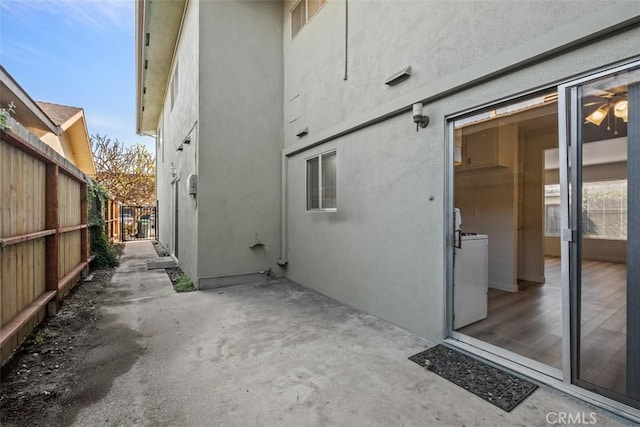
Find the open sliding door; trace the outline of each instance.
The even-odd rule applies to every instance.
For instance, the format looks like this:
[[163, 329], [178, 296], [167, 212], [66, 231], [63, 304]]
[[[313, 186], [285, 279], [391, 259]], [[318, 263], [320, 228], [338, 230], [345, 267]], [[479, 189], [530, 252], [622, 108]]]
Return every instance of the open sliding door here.
[[564, 216], [562, 236], [569, 261], [563, 264], [563, 276], [568, 282], [570, 301], [570, 379], [573, 384], [638, 409], [640, 400], [640, 67], [637, 63], [564, 85], [561, 89], [566, 97], [565, 109], [568, 125], [566, 143], [566, 162], [560, 162], [565, 180], [563, 192], [568, 199], [568, 215]]

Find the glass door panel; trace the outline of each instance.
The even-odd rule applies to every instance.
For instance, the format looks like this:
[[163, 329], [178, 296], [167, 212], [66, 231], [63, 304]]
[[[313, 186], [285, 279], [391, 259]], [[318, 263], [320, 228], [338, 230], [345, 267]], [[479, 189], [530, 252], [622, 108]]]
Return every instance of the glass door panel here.
[[640, 105], [640, 69], [622, 71], [578, 86], [573, 92], [577, 98], [573, 141], [572, 164], [577, 165], [573, 172], [571, 187], [576, 190], [571, 203], [573, 228], [577, 238], [571, 243], [573, 307], [573, 339], [574, 363], [572, 377], [577, 385], [638, 408], [639, 347], [638, 332], [640, 255], [638, 251], [640, 215], [640, 151], [638, 110]]

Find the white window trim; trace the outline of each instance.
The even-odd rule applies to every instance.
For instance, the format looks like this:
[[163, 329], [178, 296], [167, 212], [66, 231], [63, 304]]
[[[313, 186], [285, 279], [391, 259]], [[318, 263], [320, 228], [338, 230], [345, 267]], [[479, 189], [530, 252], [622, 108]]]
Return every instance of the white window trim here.
[[[305, 208], [306, 212], [314, 213], [323, 212], [337, 212], [337, 179], [338, 175], [337, 158], [337, 149], [333, 149], [305, 158]], [[322, 205], [323, 200], [322, 177], [323, 174], [322, 169], [322, 158], [330, 154], [336, 154], [336, 208], [323, 208]], [[309, 189], [307, 181], [308, 171], [308, 161], [316, 158], [319, 159], [318, 164], [318, 178], [319, 202], [320, 208], [308, 208], [308, 193]]]
[[[299, 0], [290, 8], [289, 15], [290, 30], [289, 32], [291, 36], [291, 40], [295, 39], [302, 31], [310, 21], [313, 18], [318, 14], [323, 7], [327, 4], [329, 0], [325, 0], [312, 15], [309, 15], [309, 11], [308, 2], [310, 0]], [[305, 21], [297, 32], [293, 35], [293, 22], [292, 18], [293, 12], [298, 5], [303, 2], [305, 2]]]

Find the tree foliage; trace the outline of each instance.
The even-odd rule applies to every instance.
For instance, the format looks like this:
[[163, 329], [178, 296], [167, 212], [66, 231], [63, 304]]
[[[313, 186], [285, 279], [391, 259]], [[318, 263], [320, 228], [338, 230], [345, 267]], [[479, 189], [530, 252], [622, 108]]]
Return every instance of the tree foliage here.
[[112, 140], [106, 136], [97, 134], [90, 137], [96, 170], [96, 179], [112, 196], [125, 205], [151, 205], [155, 203], [155, 157], [143, 144], [128, 146], [116, 139]]

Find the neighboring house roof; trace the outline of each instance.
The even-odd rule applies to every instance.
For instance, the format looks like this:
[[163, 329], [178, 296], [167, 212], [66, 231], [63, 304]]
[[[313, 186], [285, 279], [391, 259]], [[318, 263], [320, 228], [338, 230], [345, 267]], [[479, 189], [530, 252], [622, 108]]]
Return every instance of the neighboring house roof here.
[[171, 69], [174, 51], [178, 39], [187, 2], [183, 0], [163, 1], [136, 0], [136, 89], [137, 93], [136, 102], [136, 129], [138, 134], [155, 135]]
[[1, 65], [0, 67], [0, 107], [5, 108], [12, 102], [15, 107], [15, 112], [11, 114], [17, 121], [39, 137], [46, 132], [61, 133], [58, 127], [26, 92]]
[[82, 108], [73, 107], [51, 103], [44, 102], [40, 101], [35, 101], [41, 108], [52, 120], [56, 125], [61, 126], [78, 113], [82, 111]]
[[13, 118], [33, 134], [55, 150], [84, 173], [94, 176], [96, 172], [83, 109], [79, 108], [50, 103], [34, 101], [4, 68], [0, 65], [0, 107], [5, 108], [12, 102], [15, 106], [15, 111], [11, 114]]
[[83, 109], [81, 108], [39, 101], [37, 101], [38, 106], [59, 126], [62, 132], [58, 141], [54, 141], [49, 138], [42, 139], [71, 161], [81, 170], [89, 175], [94, 176], [96, 171], [91, 148], [90, 138], [88, 133]]

